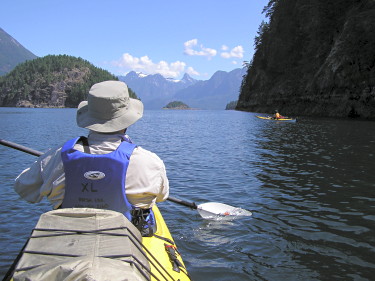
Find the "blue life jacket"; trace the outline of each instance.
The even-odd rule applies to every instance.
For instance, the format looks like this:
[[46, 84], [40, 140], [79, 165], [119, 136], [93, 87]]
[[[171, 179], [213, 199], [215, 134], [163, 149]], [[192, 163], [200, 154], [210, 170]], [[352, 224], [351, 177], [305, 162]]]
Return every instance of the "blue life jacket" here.
[[125, 191], [125, 179], [130, 157], [136, 145], [125, 141], [122, 142], [115, 151], [107, 154], [89, 154], [74, 149], [74, 146], [80, 138], [76, 138], [68, 141], [62, 147], [61, 153], [65, 174], [65, 194], [61, 208], [81, 207], [88, 208], [109, 209], [123, 213], [131, 222], [132, 218], [131, 212], [134, 207], [128, 200]]

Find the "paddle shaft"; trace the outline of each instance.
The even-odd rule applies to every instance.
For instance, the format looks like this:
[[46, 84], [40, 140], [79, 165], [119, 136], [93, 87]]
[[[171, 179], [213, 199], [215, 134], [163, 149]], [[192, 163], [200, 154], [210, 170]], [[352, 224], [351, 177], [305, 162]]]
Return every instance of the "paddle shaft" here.
[[[13, 142], [0, 139], [0, 144], [12, 148], [28, 153], [35, 156], [40, 156], [44, 153], [21, 145], [17, 144]], [[193, 209], [197, 209], [197, 205], [193, 202], [189, 202], [181, 200], [180, 199], [169, 196], [167, 199], [168, 200], [181, 205], [189, 207]]]
[[44, 153], [21, 145], [15, 143], [10, 141], [5, 141], [7, 140], [0, 139], [0, 144], [4, 145], [5, 146], [19, 150], [30, 154], [36, 156], [40, 156]]
[[189, 207], [193, 209], [197, 209], [197, 205], [193, 202], [190, 202], [184, 201], [170, 196], [166, 199], [169, 201], [171, 201], [178, 204]]

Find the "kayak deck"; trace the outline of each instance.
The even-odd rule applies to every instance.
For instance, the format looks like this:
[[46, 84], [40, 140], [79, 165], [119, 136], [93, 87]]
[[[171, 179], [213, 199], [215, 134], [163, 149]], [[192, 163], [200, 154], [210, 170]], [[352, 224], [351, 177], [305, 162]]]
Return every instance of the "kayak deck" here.
[[142, 237], [137, 229], [120, 213], [112, 211], [86, 208], [75, 208], [59, 209], [42, 214], [27, 243], [4, 280], [85, 280], [89, 279], [98, 281], [105, 280], [128, 280], [142, 281], [157, 280], [190, 280], [181, 257], [178, 252], [168, 228], [156, 204], [153, 209], [157, 227], [155, 234], [151, 237]]

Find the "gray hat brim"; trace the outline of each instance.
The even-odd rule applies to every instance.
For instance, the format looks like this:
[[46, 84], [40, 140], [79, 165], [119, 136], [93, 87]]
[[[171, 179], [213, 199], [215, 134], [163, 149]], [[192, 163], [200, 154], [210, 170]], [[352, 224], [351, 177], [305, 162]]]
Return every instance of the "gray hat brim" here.
[[130, 97], [128, 106], [121, 109], [121, 111], [116, 117], [109, 120], [105, 119], [94, 118], [90, 113], [88, 109], [88, 101], [82, 101], [79, 105], [77, 111], [76, 119], [78, 127], [86, 128], [98, 132], [107, 133], [119, 131], [129, 127], [129, 126], [133, 124], [143, 116], [143, 112], [144, 108], [143, 103], [139, 100], [131, 98]]

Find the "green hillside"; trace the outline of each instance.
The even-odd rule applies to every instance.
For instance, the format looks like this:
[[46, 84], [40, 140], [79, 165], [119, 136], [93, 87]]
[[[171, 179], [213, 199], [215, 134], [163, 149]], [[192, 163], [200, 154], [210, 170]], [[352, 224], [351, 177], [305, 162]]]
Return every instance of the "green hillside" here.
[[[64, 55], [50, 55], [45, 57], [36, 59], [19, 64], [16, 68], [5, 76], [0, 77], [0, 106], [7, 107], [76, 107], [80, 101], [85, 100], [90, 87], [94, 84], [102, 81], [111, 80], [118, 80], [118, 78], [107, 71], [96, 67], [87, 61], [80, 58]], [[130, 89], [130, 97], [137, 98], [135, 93]]]

